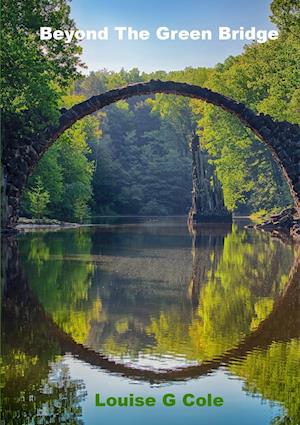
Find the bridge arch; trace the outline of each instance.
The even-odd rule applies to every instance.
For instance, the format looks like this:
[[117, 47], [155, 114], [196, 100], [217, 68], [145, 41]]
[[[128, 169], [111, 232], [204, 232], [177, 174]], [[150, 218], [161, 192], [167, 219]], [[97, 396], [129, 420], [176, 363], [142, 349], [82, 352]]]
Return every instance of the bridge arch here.
[[243, 104], [225, 96], [202, 87], [184, 83], [170, 81], [150, 80], [150, 81], [133, 84], [112, 90], [93, 97], [74, 106], [68, 110], [62, 110], [58, 125], [48, 128], [42, 133], [20, 145], [7, 147], [3, 155], [4, 181], [4, 195], [2, 223], [2, 228], [6, 229], [13, 228], [17, 222], [20, 199], [28, 178], [33, 171], [40, 158], [62, 133], [79, 120], [92, 113], [120, 100], [136, 96], [160, 93], [178, 95], [200, 100], [215, 105], [234, 115], [247, 127], [251, 129], [254, 133], [271, 152], [288, 184], [298, 214], [300, 217], [300, 127], [291, 123], [275, 121], [269, 115], [257, 114]]

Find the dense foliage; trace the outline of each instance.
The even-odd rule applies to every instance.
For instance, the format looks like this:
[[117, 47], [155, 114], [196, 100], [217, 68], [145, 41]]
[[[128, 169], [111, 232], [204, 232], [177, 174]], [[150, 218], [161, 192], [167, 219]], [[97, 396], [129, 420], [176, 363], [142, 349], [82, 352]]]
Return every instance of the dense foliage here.
[[[89, 214], [88, 204], [92, 196], [92, 188], [91, 184], [93, 176], [94, 166], [94, 162], [89, 160], [90, 149], [88, 145], [88, 139], [98, 136], [97, 124], [94, 117], [90, 117], [77, 123], [60, 137], [56, 143], [52, 146], [39, 162], [34, 174], [29, 180], [27, 191], [25, 193], [22, 204], [25, 214], [31, 214], [37, 218], [39, 217], [34, 208], [31, 192], [36, 192], [37, 185], [42, 191], [41, 195], [37, 202], [42, 203], [44, 195], [48, 195], [49, 200], [43, 213], [48, 216], [62, 219], [77, 220], [79, 221]], [[66, 96], [64, 99], [64, 104], [70, 106], [82, 99], [78, 96]]]
[[[269, 151], [236, 119], [218, 108], [200, 102], [169, 95], [156, 95], [149, 98], [142, 97], [120, 102], [78, 123], [58, 140], [43, 157], [29, 181], [22, 205], [22, 214], [37, 217], [46, 216], [70, 220], [81, 220], [90, 214], [186, 214], [191, 202], [191, 156], [189, 146], [191, 138], [195, 131], [201, 136], [202, 144], [210, 154], [223, 188], [227, 207], [232, 211], [245, 213], [287, 206], [291, 201], [287, 187]], [[115, 72], [101, 70], [84, 77], [80, 74], [80, 49], [76, 43], [52, 42], [45, 44], [39, 40], [38, 29], [45, 22], [53, 27], [76, 28], [70, 16], [69, 2], [54, 0], [11, 2], [4, 0], [2, 4], [2, 89], [3, 129], [4, 141], [8, 143], [25, 143], [32, 134], [37, 135], [49, 124], [55, 124], [61, 107], [68, 107], [84, 99], [121, 85], [156, 78], [187, 82], [207, 87], [243, 102], [255, 111], [269, 114], [276, 119], [300, 124], [300, 88], [299, 6], [296, 0], [274, 0], [271, 4], [272, 19], [282, 32], [278, 40], [248, 46], [242, 55], [230, 58], [212, 69], [199, 68], [168, 72], [158, 71], [150, 74], [142, 73], [137, 68]]]
[[277, 25], [282, 32], [290, 33], [299, 39], [300, 35], [299, 33], [300, 23], [300, 5], [299, 0], [273, 0], [271, 4], [271, 8], [272, 14], [271, 18], [273, 22]]
[[[95, 140], [90, 143], [92, 151], [91, 157], [95, 162], [95, 173], [93, 179], [93, 185], [94, 197], [93, 210], [98, 213], [141, 214], [179, 214], [186, 213], [190, 205], [191, 189], [191, 157], [188, 146], [188, 138], [191, 132], [192, 124], [192, 114], [187, 104], [174, 106], [176, 113], [169, 116], [161, 114], [147, 98], [143, 97], [120, 102], [110, 107], [103, 113], [98, 116], [102, 132], [101, 140]], [[138, 70], [134, 69], [128, 72], [110, 73], [103, 71], [93, 73], [77, 85], [77, 91], [89, 98], [95, 91], [99, 93], [113, 87], [143, 80], [149, 80], [149, 75], [141, 74]], [[167, 106], [172, 107], [170, 101]]]
[[[1, 65], [2, 69], [1, 76], [1, 85], [2, 89], [1, 106], [3, 113], [4, 123], [8, 125], [8, 120], [17, 119], [21, 128], [19, 132], [28, 130], [29, 123], [32, 131], [39, 131], [58, 116], [58, 105], [63, 89], [67, 88], [72, 81], [79, 76], [78, 68], [81, 66], [80, 57], [81, 50], [75, 41], [67, 44], [62, 41], [45, 42], [39, 39], [39, 28], [46, 23], [50, 26], [57, 28], [75, 29], [75, 23], [70, 17], [70, 8], [68, 0], [36, 0], [16, 1], [2, 0], [1, 5]], [[7, 130], [16, 131], [16, 125], [11, 129], [12, 124]]]
[[[270, 153], [238, 120], [219, 109], [210, 105], [199, 104], [195, 106], [203, 113], [200, 124], [203, 129], [202, 135], [206, 146], [210, 154], [214, 156], [218, 174], [223, 186], [227, 206], [232, 209], [245, 205], [252, 210], [263, 208], [283, 207], [289, 203], [289, 194], [277, 167], [272, 160]], [[271, 115], [276, 120], [285, 120], [299, 124], [300, 120], [299, 102], [300, 98], [300, 74], [298, 64], [300, 60], [300, 52], [299, 43], [291, 37], [282, 38], [262, 45], [254, 44], [246, 48], [242, 55], [228, 58], [225, 63], [216, 67], [207, 83], [208, 87], [242, 102], [255, 111]]]
[[[70, 15], [69, 0], [31, 0], [12, 2], [5, 0], [1, 4], [2, 23], [1, 28], [1, 64], [2, 68], [1, 79], [2, 94], [1, 99], [3, 148], [8, 143], [15, 145], [26, 144], [33, 135], [37, 137], [48, 126], [56, 123], [61, 106], [69, 106], [79, 100], [66, 95], [69, 91], [73, 81], [81, 76], [79, 71], [81, 66], [80, 56], [81, 50], [76, 41], [69, 43], [62, 41], [42, 42], [39, 37], [39, 27], [46, 24], [55, 28], [77, 29]], [[88, 202], [91, 197], [91, 184], [93, 164], [88, 161], [86, 156], [88, 152], [86, 124], [79, 123], [61, 137], [55, 145], [40, 162], [33, 177], [29, 180], [28, 189], [23, 201], [23, 212], [38, 218], [47, 215], [75, 219], [79, 219], [86, 214]]]

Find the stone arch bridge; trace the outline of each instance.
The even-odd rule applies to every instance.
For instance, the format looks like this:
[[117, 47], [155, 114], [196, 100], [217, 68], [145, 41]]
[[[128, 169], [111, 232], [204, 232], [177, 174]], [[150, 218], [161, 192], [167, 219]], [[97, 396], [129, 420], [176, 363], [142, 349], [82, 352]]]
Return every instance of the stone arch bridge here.
[[262, 114], [258, 115], [244, 105], [229, 98], [205, 88], [189, 84], [170, 81], [151, 80], [151, 81], [129, 85], [121, 88], [115, 89], [93, 97], [70, 108], [62, 111], [58, 125], [51, 127], [27, 140], [10, 144], [8, 142], [2, 157], [3, 167], [3, 201], [2, 228], [8, 230], [13, 229], [18, 219], [20, 199], [28, 178], [43, 155], [61, 134], [80, 119], [117, 101], [135, 96], [159, 93], [178, 95], [201, 100], [219, 107], [237, 117], [246, 127], [250, 128], [259, 139], [270, 149], [275, 160], [282, 172], [288, 184], [294, 203], [295, 208], [300, 216], [300, 127], [287, 122], [276, 122], [270, 116]]

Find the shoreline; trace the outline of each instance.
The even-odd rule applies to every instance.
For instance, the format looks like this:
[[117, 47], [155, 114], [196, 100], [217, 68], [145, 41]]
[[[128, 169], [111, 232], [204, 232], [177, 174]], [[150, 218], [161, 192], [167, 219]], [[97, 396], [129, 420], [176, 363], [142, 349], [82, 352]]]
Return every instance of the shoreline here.
[[15, 228], [18, 231], [29, 230], [34, 229], [32, 230], [47, 229], [52, 229], [73, 228], [77, 228], [83, 226], [83, 224], [76, 223], [70, 222], [66, 222], [55, 219], [30, 219], [21, 217], [18, 222]]
[[[280, 239], [288, 240], [296, 242], [300, 241], [300, 231], [299, 219], [294, 217], [295, 210], [292, 208], [284, 210], [280, 213], [271, 217], [270, 219], [259, 224], [255, 223], [246, 225], [244, 228], [262, 231]], [[54, 231], [64, 229], [88, 227], [100, 224], [66, 222], [55, 219], [32, 219], [21, 217], [15, 227], [16, 232], [52, 230]], [[166, 216], [100, 216], [104, 218], [111, 217], [115, 218], [118, 217], [132, 217], [157, 218], [168, 217]], [[236, 216], [235, 219], [249, 219], [251, 220], [249, 216]]]

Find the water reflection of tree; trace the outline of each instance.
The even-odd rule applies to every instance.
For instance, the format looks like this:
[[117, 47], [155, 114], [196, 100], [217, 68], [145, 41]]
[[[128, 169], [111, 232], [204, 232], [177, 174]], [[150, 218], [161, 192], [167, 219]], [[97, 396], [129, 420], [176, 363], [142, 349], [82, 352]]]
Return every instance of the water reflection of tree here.
[[[160, 282], [151, 287], [150, 295], [149, 288], [139, 282], [99, 271], [99, 267], [95, 270], [89, 257], [92, 247], [89, 232], [80, 233], [80, 243], [72, 238], [78, 235], [72, 233], [44, 240], [47, 250], [47, 258], [38, 252], [31, 239], [26, 271], [30, 276], [31, 286], [41, 303], [57, 325], [80, 343], [87, 343], [93, 348], [111, 355], [135, 358], [142, 352], [146, 354], [171, 352], [190, 360], [202, 361], [214, 358], [238, 344], [243, 337], [251, 332], [271, 312], [274, 301], [287, 281], [287, 271], [292, 259], [292, 250], [262, 234], [255, 234], [255, 243], [251, 234], [234, 226], [233, 229], [216, 227], [200, 229], [199, 233], [194, 237], [193, 254], [193, 276], [187, 291], [191, 299], [174, 297], [167, 299], [165, 292], [163, 297]], [[34, 252], [39, 266], [35, 267]], [[26, 253], [29, 247], [23, 247]], [[41, 240], [37, 246], [42, 246]]]
[[[180, 306], [173, 305], [160, 311], [158, 316], [152, 315], [150, 323], [146, 328], [146, 332], [155, 337], [155, 346], [144, 351], [172, 352], [183, 355], [188, 359], [201, 361], [215, 358], [239, 343], [241, 339], [251, 332], [272, 310], [274, 299], [278, 296], [288, 279], [287, 272], [292, 260], [292, 251], [277, 241], [272, 241], [263, 235], [257, 235], [255, 246], [251, 240], [248, 233], [234, 228], [232, 232], [226, 235], [218, 234], [213, 238], [211, 234], [198, 235], [198, 240], [194, 252], [194, 258], [193, 285], [198, 287], [194, 294], [198, 292], [199, 296], [197, 303], [193, 299], [193, 306], [198, 305], [189, 316]], [[211, 247], [207, 246], [207, 241], [212, 241]], [[202, 281], [195, 281], [200, 276]]]
[[255, 394], [261, 396], [265, 399], [282, 403], [286, 411], [286, 415], [282, 418], [278, 418], [271, 424], [282, 425], [298, 425], [300, 422], [300, 371], [299, 367], [300, 357], [300, 339], [284, 343], [274, 342], [267, 350], [255, 350], [247, 355], [247, 357], [241, 361], [232, 363], [229, 367], [230, 371], [244, 380], [244, 390], [251, 394]]
[[3, 418], [6, 424], [45, 424], [49, 423], [60, 424], [82, 424], [81, 418], [82, 410], [80, 404], [84, 399], [86, 395], [85, 387], [82, 381], [71, 378], [68, 367], [64, 362], [57, 359], [49, 365], [42, 364], [39, 360], [37, 356], [29, 357], [24, 353], [15, 351], [3, 359], [3, 367], [5, 376], [2, 401]]
[[[31, 274], [31, 281], [35, 292], [55, 322], [78, 342], [85, 342], [103, 352], [120, 357], [125, 356], [135, 358], [140, 352], [162, 354], [171, 352], [191, 360], [207, 360], [217, 357], [234, 346], [261, 323], [273, 308], [274, 300], [284, 288], [287, 281], [287, 271], [292, 259], [292, 250], [263, 234], [255, 235], [255, 245], [250, 233], [233, 228], [233, 232], [210, 239], [213, 243], [207, 245], [207, 234], [201, 242], [201, 234], [194, 248], [193, 292], [190, 285], [187, 292], [191, 297], [191, 303], [173, 298], [169, 304], [160, 302], [156, 311], [151, 304], [147, 307], [147, 299], [142, 297], [143, 287], [138, 298], [129, 293], [114, 291], [109, 276], [100, 282], [104, 288], [92, 287], [95, 276], [94, 268], [89, 260], [90, 245], [85, 234], [82, 249], [76, 246], [77, 241], [69, 239], [66, 246], [64, 240], [53, 240], [52, 244], [44, 238], [48, 253], [44, 255], [41, 248], [31, 250], [26, 268]], [[299, 356], [299, 340], [273, 343], [269, 348], [252, 351], [245, 359], [230, 363], [229, 368], [232, 373], [243, 378], [245, 391], [260, 394], [265, 398], [283, 403], [288, 412], [285, 418], [277, 418], [278, 424], [296, 424], [299, 419], [299, 402], [291, 397], [292, 393], [299, 399], [299, 392], [296, 387], [299, 377], [296, 367]], [[34, 356], [24, 357], [24, 362], [31, 371], [35, 361]], [[156, 299], [160, 299], [160, 288], [156, 286], [151, 289]], [[135, 310], [125, 310], [124, 305], [129, 302], [137, 304]], [[33, 266], [37, 257], [38, 267]], [[50, 263], [59, 263], [53, 268]], [[22, 356], [22, 349], [17, 355]]]
[[[300, 246], [296, 246], [294, 263], [290, 273], [289, 286], [292, 281], [294, 287], [290, 295], [290, 301], [288, 302], [289, 314], [284, 317], [278, 317], [276, 321], [277, 331], [281, 328], [286, 328], [286, 333], [290, 332], [295, 337], [287, 338], [283, 341], [273, 341], [267, 348], [248, 352], [246, 356], [238, 361], [229, 363], [229, 370], [236, 375], [242, 378], [244, 382], [244, 390], [251, 394], [261, 396], [265, 399], [272, 401], [280, 402], [283, 406], [285, 410], [285, 414], [281, 417], [277, 417], [272, 421], [272, 425], [298, 425], [300, 422], [300, 371], [299, 367], [300, 361], [300, 341], [299, 336], [300, 326], [300, 286]], [[290, 285], [288, 289], [292, 288]]]
[[[33, 296], [19, 261], [17, 241], [8, 239], [4, 244], [2, 252], [7, 259], [3, 258], [3, 263], [6, 267], [5, 283], [2, 295], [2, 360], [1, 364], [2, 386], [2, 416], [6, 424], [12, 424], [53, 423], [80, 424], [81, 409], [80, 404], [85, 395], [84, 387], [82, 381], [71, 379], [67, 366], [60, 360], [62, 353], [59, 343], [55, 337], [49, 330], [49, 324], [44, 319], [44, 312]], [[38, 258], [39, 271], [41, 272], [44, 263], [48, 261], [49, 256], [43, 254], [44, 245], [43, 240], [39, 241], [29, 253], [30, 258]]]
[[66, 332], [72, 335], [77, 342], [84, 343], [89, 335], [91, 321], [100, 319], [102, 306], [100, 298], [95, 299], [89, 304], [89, 291], [94, 268], [93, 264], [86, 260], [91, 251], [91, 240], [88, 232], [80, 231], [74, 232], [65, 232], [52, 236], [48, 234], [42, 234], [32, 238], [24, 238], [21, 244], [21, 251], [25, 260], [24, 265], [27, 274], [30, 278], [30, 286], [47, 312], [57, 324]]
[[[238, 231], [234, 226], [232, 232], [225, 237], [223, 250], [216, 268], [208, 272], [205, 281], [198, 282], [199, 292], [199, 301], [190, 329], [191, 340], [195, 342], [195, 352], [204, 359], [215, 357], [234, 346], [253, 329], [271, 312], [274, 301], [288, 280], [287, 272], [292, 259], [292, 252], [277, 241], [273, 241], [262, 234], [256, 235], [255, 245], [247, 231]], [[196, 248], [195, 258], [202, 253]], [[194, 278], [199, 274], [197, 267], [194, 271]]]

